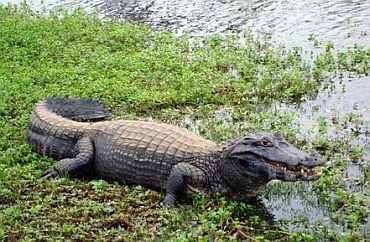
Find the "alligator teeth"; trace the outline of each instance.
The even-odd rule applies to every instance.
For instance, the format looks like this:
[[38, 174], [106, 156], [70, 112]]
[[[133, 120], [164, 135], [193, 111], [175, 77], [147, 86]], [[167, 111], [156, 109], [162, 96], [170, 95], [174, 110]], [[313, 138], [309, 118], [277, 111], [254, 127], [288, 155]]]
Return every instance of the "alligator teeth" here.
[[299, 167], [291, 167], [283, 165], [279, 163], [271, 163], [266, 161], [266, 164], [271, 167], [275, 169], [281, 170], [285, 172], [288, 172], [292, 174], [303, 174], [309, 176], [315, 175], [320, 176], [322, 173], [322, 167], [308, 168], [300, 165]]

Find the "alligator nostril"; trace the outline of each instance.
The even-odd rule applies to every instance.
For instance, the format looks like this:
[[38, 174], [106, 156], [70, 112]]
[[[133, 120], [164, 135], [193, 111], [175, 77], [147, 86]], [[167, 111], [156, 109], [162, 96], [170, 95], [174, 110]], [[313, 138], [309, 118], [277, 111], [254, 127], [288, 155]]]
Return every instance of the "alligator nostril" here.
[[317, 153], [313, 153], [309, 155], [309, 160], [316, 162], [320, 160], [320, 157]]
[[324, 163], [324, 161], [320, 155], [316, 154], [312, 156], [312, 160], [315, 165], [320, 165]]
[[300, 164], [301, 164], [308, 167], [313, 167], [318, 165], [322, 163], [322, 160], [320, 156], [313, 154], [309, 155], [305, 155], [307, 156], [300, 158]]

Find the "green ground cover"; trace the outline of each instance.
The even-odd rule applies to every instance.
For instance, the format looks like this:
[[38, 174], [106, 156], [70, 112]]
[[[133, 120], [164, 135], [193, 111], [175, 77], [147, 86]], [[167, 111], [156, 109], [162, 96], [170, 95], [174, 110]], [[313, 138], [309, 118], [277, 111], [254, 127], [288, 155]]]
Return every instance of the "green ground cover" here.
[[[307, 61], [302, 58], [302, 48], [271, 47], [247, 33], [241, 46], [239, 38], [214, 36], [201, 40], [191, 39], [186, 36], [176, 37], [165, 31], [155, 31], [146, 26], [114, 21], [101, 22], [97, 18], [77, 11], [73, 13], [53, 12], [47, 17], [40, 16], [23, 7], [0, 6], [0, 240], [31, 240], [166, 240], [187, 241], [195, 238], [204, 241], [214, 238], [218, 240], [243, 239], [256, 240], [313, 240], [318, 238], [340, 240], [366, 240], [369, 212], [369, 192], [355, 192], [341, 182], [345, 176], [349, 164], [356, 163], [363, 177], [355, 184], [365, 189], [369, 184], [369, 167], [364, 155], [364, 146], [350, 144], [351, 137], [337, 139], [328, 137], [325, 116], [320, 122], [320, 135], [312, 143], [296, 137], [299, 127], [292, 125], [293, 115], [266, 108], [277, 102], [299, 102], [303, 96], [314, 96], [322, 84], [327, 84], [332, 76], [349, 72], [368, 76], [370, 65], [370, 49], [355, 45], [342, 52], [335, 52], [329, 43], [323, 53]], [[222, 197], [208, 198], [197, 196], [176, 206], [164, 207], [157, 205], [164, 195], [138, 186], [123, 186], [99, 180], [85, 181], [65, 178], [43, 182], [39, 178], [42, 171], [54, 161], [34, 153], [26, 143], [25, 134], [28, 118], [36, 102], [46, 96], [57, 94], [92, 97], [101, 100], [115, 112], [112, 118], [151, 119], [176, 124], [197, 132], [204, 137], [220, 142], [258, 130], [280, 131], [294, 144], [305, 150], [317, 149], [328, 161], [322, 178], [312, 186], [312, 192], [329, 213], [329, 222], [309, 228], [305, 222], [297, 228], [288, 231], [289, 220], [273, 226], [253, 211], [262, 209], [253, 204], [234, 201]], [[338, 122], [338, 128], [349, 124], [362, 124], [360, 117], [349, 116]], [[266, 196], [275, 191], [283, 193], [287, 190], [273, 184], [261, 193]]]

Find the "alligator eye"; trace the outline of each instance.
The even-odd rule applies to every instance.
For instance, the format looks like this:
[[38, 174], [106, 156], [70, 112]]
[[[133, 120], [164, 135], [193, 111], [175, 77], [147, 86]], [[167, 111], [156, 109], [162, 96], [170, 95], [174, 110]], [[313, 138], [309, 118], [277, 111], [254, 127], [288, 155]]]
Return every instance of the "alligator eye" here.
[[260, 141], [260, 145], [264, 146], [265, 147], [273, 147], [274, 145], [269, 141], [265, 139], [264, 139]]

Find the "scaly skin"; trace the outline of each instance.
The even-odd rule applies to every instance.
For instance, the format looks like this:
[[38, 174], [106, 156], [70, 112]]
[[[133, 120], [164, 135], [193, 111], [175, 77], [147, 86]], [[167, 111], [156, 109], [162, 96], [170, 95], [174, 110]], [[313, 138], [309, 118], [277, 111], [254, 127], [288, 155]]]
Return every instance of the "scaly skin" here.
[[279, 135], [264, 133], [247, 136], [223, 147], [179, 127], [162, 123], [123, 120], [115, 121], [105, 121], [89, 123], [85, 122], [77, 122], [72, 120], [90, 120], [101, 119], [110, 114], [98, 102], [78, 99], [70, 99], [62, 97], [52, 97], [37, 104], [35, 109], [31, 116], [27, 134], [29, 144], [40, 154], [49, 156], [60, 160], [43, 173], [43, 178], [56, 177], [63, 173], [74, 176], [84, 175], [92, 171], [97, 176], [122, 183], [139, 184], [149, 188], [166, 190], [165, 204], [173, 204], [181, 194], [190, 194], [196, 191], [209, 195], [215, 192], [238, 199], [246, 199], [256, 196], [259, 190], [271, 179], [292, 180], [315, 180], [319, 176], [312, 168], [323, 164], [321, 159], [294, 148]]

